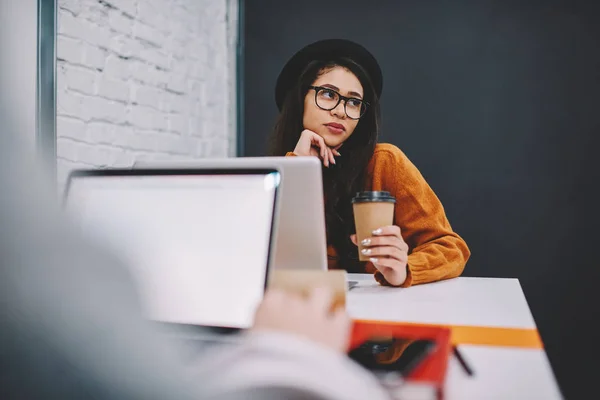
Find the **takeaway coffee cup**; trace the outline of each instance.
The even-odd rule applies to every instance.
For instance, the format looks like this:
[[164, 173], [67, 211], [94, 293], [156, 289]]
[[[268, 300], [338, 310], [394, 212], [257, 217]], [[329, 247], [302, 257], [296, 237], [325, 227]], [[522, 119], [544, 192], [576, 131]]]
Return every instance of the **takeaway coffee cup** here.
[[388, 191], [365, 191], [357, 193], [352, 200], [358, 246], [359, 261], [369, 261], [370, 256], [362, 254], [363, 246], [362, 241], [373, 236], [372, 232], [377, 229], [386, 226], [393, 225], [394, 217], [394, 211], [396, 200]]

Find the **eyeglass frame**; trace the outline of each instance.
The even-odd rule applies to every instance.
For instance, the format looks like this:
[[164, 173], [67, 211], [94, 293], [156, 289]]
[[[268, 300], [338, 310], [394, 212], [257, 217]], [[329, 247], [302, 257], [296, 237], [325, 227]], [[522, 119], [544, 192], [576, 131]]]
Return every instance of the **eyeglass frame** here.
[[[344, 103], [344, 111], [347, 117], [353, 120], [358, 120], [364, 116], [370, 104], [366, 101], [362, 99], [355, 97], [347, 97], [342, 95], [337, 91], [333, 89], [328, 87], [318, 86], [314, 86], [310, 85], [309, 89], [315, 90], [315, 104], [321, 109], [325, 111], [330, 111], [335, 109], [343, 99]], [[317, 100], [318, 93], [322, 90], [327, 90], [335, 93], [338, 97], [338, 101], [334, 107], [328, 109], [320, 106]], [[358, 118], [354, 118], [349, 115], [346, 108], [348, 100], [357, 100], [361, 102], [364, 107], [364, 110]]]

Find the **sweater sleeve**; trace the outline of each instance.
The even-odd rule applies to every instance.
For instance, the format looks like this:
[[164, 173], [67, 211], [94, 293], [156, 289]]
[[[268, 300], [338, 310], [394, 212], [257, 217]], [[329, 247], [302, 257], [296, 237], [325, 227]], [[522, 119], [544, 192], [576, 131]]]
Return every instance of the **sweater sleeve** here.
[[[400, 286], [403, 287], [457, 277], [461, 274], [470, 255], [470, 251], [466, 243], [457, 233], [453, 231], [440, 201], [419, 171], [400, 149], [389, 144], [382, 150], [381, 159], [374, 167], [373, 173], [374, 183], [379, 177], [383, 190], [389, 190], [397, 199], [394, 221], [396, 225], [400, 227], [403, 237], [409, 248], [406, 281]], [[385, 279], [381, 273], [377, 271], [375, 277], [382, 285], [390, 285]]]
[[329, 348], [297, 335], [271, 331], [259, 331], [249, 330], [239, 341], [230, 345], [222, 345], [216, 344], [193, 362], [191, 366], [193, 371], [205, 378], [205, 389], [211, 394], [220, 395], [223, 391], [237, 388], [247, 392], [254, 387], [281, 387], [288, 390], [299, 389], [307, 392], [305, 399], [338, 400], [390, 400], [389, 394], [379, 382], [374, 375], [350, 360], [345, 354], [336, 352]]

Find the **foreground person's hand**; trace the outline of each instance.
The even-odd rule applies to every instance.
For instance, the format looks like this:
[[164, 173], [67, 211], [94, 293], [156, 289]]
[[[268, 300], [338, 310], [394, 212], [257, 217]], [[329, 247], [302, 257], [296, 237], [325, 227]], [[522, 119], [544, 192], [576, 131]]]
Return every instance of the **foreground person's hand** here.
[[257, 331], [264, 330], [277, 331], [299, 335], [338, 351], [343, 352], [347, 350], [350, 328], [350, 320], [343, 309], [339, 309], [333, 312], [330, 311], [333, 298], [331, 291], [326, 288], [315, 288], [306, 299], [294, 294], [288, 293], [278, 290], [268, 290], [256, 312], [254, 326], [251, 330]]

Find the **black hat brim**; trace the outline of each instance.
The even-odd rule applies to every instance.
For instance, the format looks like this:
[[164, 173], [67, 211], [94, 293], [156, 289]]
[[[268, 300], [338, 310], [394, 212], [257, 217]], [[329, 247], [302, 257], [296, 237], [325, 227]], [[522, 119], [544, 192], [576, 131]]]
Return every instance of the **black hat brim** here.
[[340, 58], [349, 58], [361, 66], [369, 76], [374, 88], [376, 94], [379, 98], [382, 92], [383, 80], [382, 72], [379, 64], [373, 55], [365, 48], [357, 43], [343, 39], [327, 39], [312, 43], [306, 46], [293, 55], [284, 66], [281, 71], [276, 82], [275, 97], [277, 107], [281, 110], [285, 97], [288, 92], [296, 83], [305, 67], [311, 62], [316, 60], [333, 61]]

